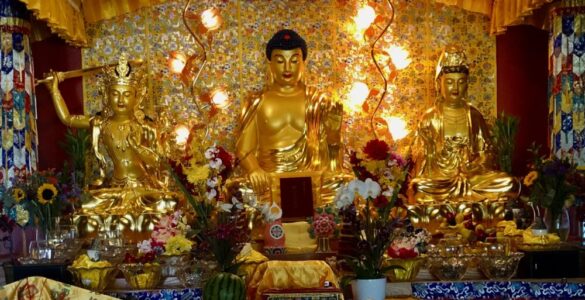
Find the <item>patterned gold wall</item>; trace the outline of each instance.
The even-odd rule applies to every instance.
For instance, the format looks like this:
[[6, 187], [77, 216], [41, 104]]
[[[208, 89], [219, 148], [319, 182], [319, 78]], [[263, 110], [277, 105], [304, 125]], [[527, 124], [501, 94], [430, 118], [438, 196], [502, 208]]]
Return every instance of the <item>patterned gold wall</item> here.
[[[211, 6], [218, 7], [224, 20], [221, 29], [213, 35], [208, 64], [198, 85], [203, 92], [218, 87], [225, 87], [229, 92], [232, 103], [217, 116], [220, 125], [215, 132], [220, 142], [233, 150], [233, 132], [242, 102], [253, 93], [261, 91], [265, 82], [266, 63], [264, 53], [265, 42], [279, 29], [288, 28], [296, 30], [307, 40], [309, 49], [307, 83], [328, 91], [334, 99], [344, 102], [352, 82], [362, 80], [372, 88], [381, 88], [381, 82], [370, 59], [368, 44], [355, 38], [352, 25], [358, 8], [366, 4], [361, 1], [337, 0], [201, 0], [189, 7], [196, 14]], [[449, 43], [459, 44], [465, 49], [472, 66], [469, 98], [488, 118], [495, 115], [496, 77], [495, 38], [488, 35], [489, 21], [483, 16], [435, 3], [431, 0], [396, 0], [396, 20], [378, 47], [386, 48], [393, 43], [409, 50], [412, 62], [408, 68], [400, 72], [382, 106], [382, 115], [397, 115], [406, 119], [410, 128], [415, 128], [419, 116], [433, 103], [435, 95], [434, 78], [435, 63], [442, 48]], [[140, 57], [147, 61], [150, 97], [160, 107], [164, 107], [179, 120], [187, 120], [195, 117], [194, 105], [178, 78], [168, 71], [167, 60], [171, 50], [194, 53], [197, 48], [180, 20], [184, 1], [173, 1], [110, 20], [100, 22], [89, 27], [88, 31], [92, 41], [91, 46], [83, 51], [83, 66], [88, 67], [113, 62], [120, 51], [128, 51], [131, 57]], [[364, 133], [368, 127], [365, 114], [351, 114], [346, 120], [346, 142], [353, 146], [362, 143], [356, 139], [369, 137]], [[96, 78], [89, 77], [84, 80], [85, 105], [86, 113], [94, 113], [100, 110], [101, 98], [96, 87]], [[374, 1], [377, 12], [388, 15], [382, 11], [385, 1]], [[370, 104], [374, 105], [376, 99], [370, 99]]]

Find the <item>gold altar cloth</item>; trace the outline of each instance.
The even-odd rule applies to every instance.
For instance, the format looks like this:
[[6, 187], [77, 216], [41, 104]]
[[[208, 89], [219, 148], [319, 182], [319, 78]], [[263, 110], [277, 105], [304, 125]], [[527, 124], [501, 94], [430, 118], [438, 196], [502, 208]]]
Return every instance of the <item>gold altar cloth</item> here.
[[269, 289], [292, 289], [315, 288], [323, 288], [325, 281], [329, 281], [333, 286], [339, 287], [338, 280], [330, 266], [323, 261], [312, 260], [314, 261], [271, 261], [265, 262], [259, 265], [250, 282], [247, 291], [249, 299], [253, 299], [260, 300], [263, 292]]
[[29, 277], [25, 279], [11, 283], [0, 288], [0, 299], [25, 299], [30, 300], [39, 299], [84, 299], [103, 300], [116, 299], [116, 298], [101, 294], [74, 286], [69, 284], [65, 284], [57, 281], [42, 277]]

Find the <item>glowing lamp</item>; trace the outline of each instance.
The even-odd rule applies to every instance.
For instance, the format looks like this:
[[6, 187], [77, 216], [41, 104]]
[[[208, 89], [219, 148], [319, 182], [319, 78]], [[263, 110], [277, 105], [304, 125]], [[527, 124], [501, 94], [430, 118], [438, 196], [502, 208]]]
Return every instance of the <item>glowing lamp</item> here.
[[169, 68], [172, 73], [179, 74], [182, 72], [186, 64], [187, 59], [185, 54], [181, 53], [182, 52], [172, 51], [169, 60]]
[[221, 24], [221, 17], [219, 13], [219, 9], [215, 8], [210, 8], [202, 12], [201, 17], [201, 21], [203, 25], [206, 29], [210, 31], [215, 30], [219, 28]]
[[376, 14], [374, 9], [370, 6], [366, 6], [360, 9], [359, 9], [357, 14], [354, 18], [355, 24], [356, 22], [356, 26], [359, 30], [363, 30], [366, 29], [373, 23], [376, 18]]
[[397, 46], [392, 46], [386, 51], [388, 52], [395, 67], [399, 70], [406, 68], [411, 62], [408, 51], [401, 47]]
[[227, 93], [224, 89], [219, 88], [213, 91], [211, 96], [211, 100], [214, 105], [221, 108], [225, 108], [229, 103], [229, 101], [228, 103], [229, 97]]
[[184, 124], [180, 124], [175, 127], [174, 131], [175, 135], [175, 141], [178, 146], [184, 146], [189, 138], [190, 132], [189, 128], [185, 125]]
[[359, 110], [367, 98], [369, 94], [369, 90], [368, 86], [364, 83], [359, 81], [355, 82], [354, 82], [352, 86], [348, 95], [348, 98], [350, 106], [355, 110]]
[[409, 134], [409, 130], [407, 129], [407, 125], [405, 121], [401, 118], [399, 117], [392, 116], [385, 118], [386, 122], [387, 122], [389, 131], [392, 136], [393, 139], [397, 141], [405, 137]]

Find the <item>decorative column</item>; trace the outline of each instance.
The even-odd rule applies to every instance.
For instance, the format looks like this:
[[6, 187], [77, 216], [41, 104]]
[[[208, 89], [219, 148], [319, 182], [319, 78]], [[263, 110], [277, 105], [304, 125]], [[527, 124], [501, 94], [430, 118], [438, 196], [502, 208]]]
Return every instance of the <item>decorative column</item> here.
[[577, 7], [560, 7], [552, 10], [551, 27], [551, 37], [549, 43], [549, 122], [551, 136], [550, 142], [553, 154], [560, 158], [570, 157], [580, 168], [585, 168], [585, 86], [585, 6]]
[[30, 15], [24, 4], [16, 0], [0, 0], [0, 91], [2, 110], [0, 116], [0, 139], [2, 143], [0, 161], [1, 165], [0, 172], [0, 178], [5, 186], [11, 186], [11, 181], [17, 177], [22, 177], [29, 174], [37, 169], [37, 147], [36, 106], [32, 52], [29, 43], [29, 38], [31, 27], [29, 20]]

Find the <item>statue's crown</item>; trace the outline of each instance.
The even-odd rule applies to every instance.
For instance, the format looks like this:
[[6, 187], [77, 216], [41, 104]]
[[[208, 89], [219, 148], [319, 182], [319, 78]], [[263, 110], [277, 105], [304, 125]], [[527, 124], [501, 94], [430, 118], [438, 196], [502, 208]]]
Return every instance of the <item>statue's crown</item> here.
[[446, 48], [441, 55], [438, 61], [436, 69], [436, 74], [435, 79], [438, 79], [441, 74], [448, 73], [469, 73], [466, 56], [462, 49], [452, 45], [451, 45], [446, 47]]
[[127, 57], [127, 53], [121, 53], [116, 66], [105, 67], [106, 82], [108, 85], [112, 85], [116, 84], [121, 85], [128, 85], [137, 86], [140, 80], [138, 72], [132, 70]]

